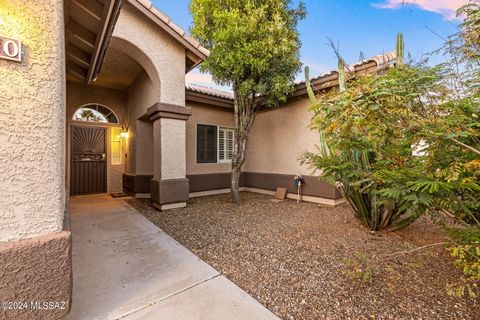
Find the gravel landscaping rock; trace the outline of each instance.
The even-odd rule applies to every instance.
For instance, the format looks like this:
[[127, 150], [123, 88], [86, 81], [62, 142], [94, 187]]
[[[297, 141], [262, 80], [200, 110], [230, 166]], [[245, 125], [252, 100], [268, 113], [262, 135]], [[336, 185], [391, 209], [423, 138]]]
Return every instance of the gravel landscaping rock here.
[[127, 202], [155, 224], [250, 294], [282, 319], [480, 319], [480, 303], [467, 298], [453, 298], [446, 294], [446, 285], [457, 281], [461, 273], [453, 267], [449, 254], [441, 244], [406, 254], [387, 256], [394, 253], [448, 240], [443, 232], [426, 217], [420, 219], [404, 230], [396, 232], [371, 233], [357, 222], [347, 204], [333, 208], [310, 203], [298, 204], [294, 201], [272, 202], [270, 196], [244, 192], [242, 205], [232, 205], [228, 194], [190, 199], [186, 208], [160, 212], [152, 208], [149, 200], [127, 200]]

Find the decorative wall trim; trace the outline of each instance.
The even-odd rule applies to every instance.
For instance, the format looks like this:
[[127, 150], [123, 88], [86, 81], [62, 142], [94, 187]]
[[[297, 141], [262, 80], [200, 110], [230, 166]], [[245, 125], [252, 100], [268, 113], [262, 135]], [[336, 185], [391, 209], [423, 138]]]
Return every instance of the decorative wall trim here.
[[[296, 196], [297, 190], [294, 184], [294, 175], [266, 173], [247, 172], [243, 172], [241, 177], [240, 186], [251, 189], [275, 191], [277, 187], [282, 187], [287, 188], [289, 194]], [[219, 193], [225, 193], [230, 187], [230, 172], [225, 173], [197, 174], [191, 175], [187, 175], [187, 179], [162, 180], [164, 181], [189, 180], [188, 192], [193, 197]], [[304, 200], [309, 201], [307, 197], [329, 199], [336, 203], [342, 199], [340, 192], [333, 186], [320, 180], [315, 176], [303, 176], [304, 180], [303, 191]], [[152, 186], [151, 180], [153, 176], [145, 175], [136, 175], [123, 174], [124, 187], [124, 191], [130, 194], [145, 194], [150, 193]], [[185, 187], [184, 182], [171, 183], [173, 184], [167, 187], [168, 182], [164, 182], [163, 198], [167, 200], [170, 196], [164, 193], [175, 192]], [[187, 200], [184, 194], [183, 196], [174, 196], [174, 198]], [[319, 202], [313, 200], [310, 202]], [[154, 196], [152, 193], [152, 200]]]
[[71, 304], [72, 276], [71, 243], [71, 234], [68, 230], [60, 232], [24, 240], [0, 243], [0, 272], [1, 276], [0, 287], [0, 301], [24, 302], [58, 302], [61, 308], [52, 310], [27, 308], [26, 310], [0, 310], [0, 319], [63, 319], [69, 313]]
[[161, 205], [176, 203], [180, 203], [185, 202], [189, 200], [189, 180], [186, 178], [182, 178], [180, 179], [154, 180], [153, 178], [151, 181], [151, 198], [156, 204]]
[[[259, 189], [275, 191], [277, 187], [282, 187], [287, 188], [288, 193], [296, 194], [297, 190], [294, 184], [294, 175], [268, 173], [246, 172], [242, 172], [240, 186]], [[190, 182], [190, 192], [193, 193], [230, 188], [230, 173], [214, 173], [210, 174], [206, 174], [186, 175]], [[304, 180], [304, 184], [302, 190], [304, 196], [319, 197], [329, 199], [340, 199], [342, 196], [334, 186], [320, 180], [314, 176], [303, 176]]]
[[230, 193], [232, 189], [228, 188], [224, 188], [226, 189], [219, 189], [203, 191], [195, 192], [190, 192], [189, 197], [190, 195], [190, 198], [200, 197], [207, 196], [222, 194]]
[[[275, 191], [277, 187], [282, 187], [287, 188], [288, 192], [289, 193], [297, 194], [297, 189], [294, 183], [294, 174], [259, 173], [257, 172], [243, 172], [242, 174], [243, 183], [241, 186]], [[317, 176], [309, 176], [307, 175], [302, 177], [304, 178], [304, 183], [302, 187], [302, 192], [304, 196], [311, 196], [329, 199], [338, 199], [342, 197], [339, 191], [334, 186], [322, 181]]]
[[192, 193], [199, 192], [215, 190], [220, 189], [230, 189], [230, 173], [228, 172], [226, 173], [217, 173], [203, 174], [187, 175], [190, 185], [189, 191]]
[[[301, 200], [307, 202], [311, 202], [329, 206], [336, 206], [342, 204], [346, 202], [343, 198], [335, 199], [329, 199], [321, 197], [309, 196], [303, 196], [302, 195]], [[245, 191], [258, 193], [265, 194], [273, 196], [275, 195], [275, 191], [256, 188], [245, 187], [241, 187], [239, 191]], [[296, 200], [298, 199], [298, 195], [293, 193], [287, 193], [287, 198], [289, 199]]]
[[135, 196], [137, 194], [146, 194], [146, 193], [150, 194], [151, 187], [150, 182], [154, 175], [135, 175], [123, 173], [122, 177], [123, 185], [123, 190], [127, 193]]
[[149, 107], [147, 112], [149, 117], [152, 122], [160, 118], [166, 118], [182, 120], [188, 120], [188, 119], [192, 112], [190, 107], [183, 106], [158, 102]]

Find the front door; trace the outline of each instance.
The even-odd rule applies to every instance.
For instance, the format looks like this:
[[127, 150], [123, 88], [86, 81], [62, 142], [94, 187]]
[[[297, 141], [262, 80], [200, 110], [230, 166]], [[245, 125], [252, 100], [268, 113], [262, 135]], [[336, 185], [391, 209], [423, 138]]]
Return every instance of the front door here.
[[70, 195], [77, 195], [101, 193], [106, 192], [106, 128], [82, 126], [72, 126], [71, 139], [71, 174]]

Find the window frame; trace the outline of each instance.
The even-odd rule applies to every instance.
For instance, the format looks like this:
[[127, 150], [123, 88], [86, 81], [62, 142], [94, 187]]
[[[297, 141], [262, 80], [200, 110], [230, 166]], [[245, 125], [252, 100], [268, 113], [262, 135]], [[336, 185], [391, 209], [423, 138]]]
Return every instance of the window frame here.
[[[232, 131], [233, 138], [232, 142], [233, 146], [232, 151], [232, 155], [235, 147], [235, 138], [234, 127], [222, 126], [213, 124], [201, 123], [195, 123], [195, 163], [199, 165], [210, 164], [222, 164], [231, 163], [232, 159], [228, 159], [220, 160], [220, 149], [219, 145], [220, 141], [220, 130], [222, 129], [228, 131]], [[216, 127], [216, 162], [199, 162], [198, 157], [198, 125], [205, 126], [209, 126]], [[224, 151], [226, 157], [226, 147]]]
[[215, 127], [216, 131], [215, 143], [218, 144], [218, 126], [216, 125], [207, 124], [201, 123], [197, 123], [195, 127], [195, 150], [196, 164], [213, 164], [218, 163], [218, 145], [216, 145], [215, 156], [215, 161], [209, 162], [210, 161], [205, 161], [199, 162], [198, 153], [198, 144], [199, 140], [198, 139], [198, 130], [199, 126], [202, 126]]
[[[103, 124], [111, 124], [116, 125], [120, 124], [119, 118], [115, 112], [110, 108], [102, 104], [93, 102], [94, 103], [87, 103], [80, 106], [75, 110], [72, 116], [72, 121], [83, 122], [81, 123]], [[75, 118], [76, 113], [82, 109], [89, 109], [94, 111], [100, 113], [100, 115], [104, 117], [106, 121], [89, 121]], [[109, 120], [113, 119], [110, 117], [113, 117], [114, 122]]]

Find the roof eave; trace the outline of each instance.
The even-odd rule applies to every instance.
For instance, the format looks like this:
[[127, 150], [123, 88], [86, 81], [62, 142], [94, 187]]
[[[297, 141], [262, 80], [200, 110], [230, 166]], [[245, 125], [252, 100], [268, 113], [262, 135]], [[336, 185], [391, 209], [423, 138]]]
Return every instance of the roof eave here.
[[192, 62], [191, 66], [186, 66], [186, 72], [188, 72], [206, 59], [209, 55], [209, 50], [200, 45], [198, 41], [191, 37], [181, 28], [173, 22], [170, 18], [154, 7], [150, 1], [146, 0], [125, 0], [129, 3], [153, 22], [184, 46], [187, 51], [186, 54], [188, 60], [189, 58]]
[[193, 90], [187, 88], [186, 91], [186, 101], [195, 102], [211, 105], [215, 106], [229, 109], [233, 109], [234, 105], [234, 103], [233, 99], [229, 99], [221, 97], [211, 95], [204, 93], [197, 92]]
[[109, 4], [110, 5], [106, 19], [106, 22], [102, 30], [101, 36], [97, 38], [98, 42], [96, 48], [87, 77], [87, 85], [94, 81], [100, 72], [111, 37], [123, 3], [123, 0], [111, 0]]

